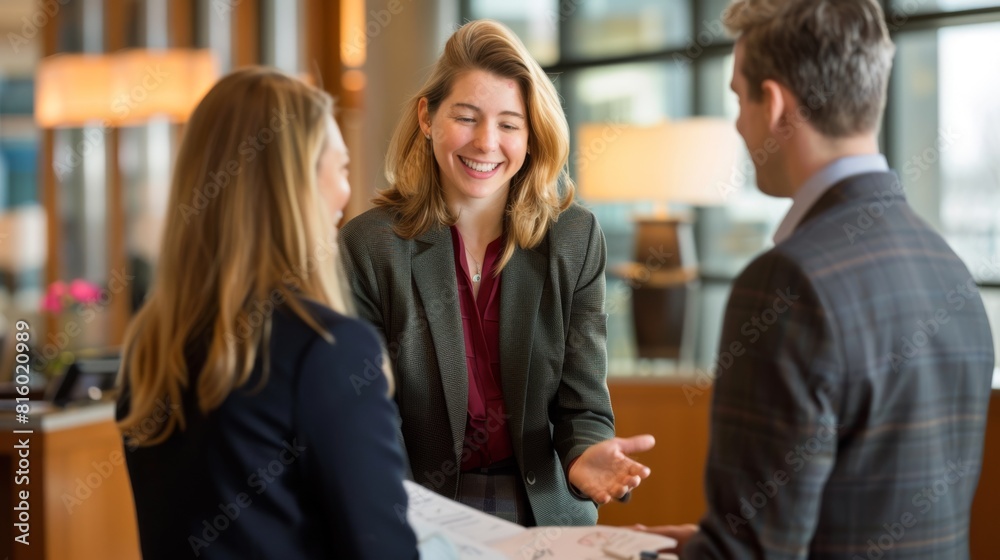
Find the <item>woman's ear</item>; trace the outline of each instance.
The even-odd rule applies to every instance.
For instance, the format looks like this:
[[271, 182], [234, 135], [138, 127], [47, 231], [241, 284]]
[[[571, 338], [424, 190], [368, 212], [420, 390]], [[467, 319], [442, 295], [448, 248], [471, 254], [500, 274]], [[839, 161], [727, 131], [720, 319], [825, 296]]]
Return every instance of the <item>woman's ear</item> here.
[[418, 124], [423, 135], [428, 139], [430, 139], [431, 129], [428, 102], [426, 97], [421, 97], [418, 102], [417, 113], [418, 111]]

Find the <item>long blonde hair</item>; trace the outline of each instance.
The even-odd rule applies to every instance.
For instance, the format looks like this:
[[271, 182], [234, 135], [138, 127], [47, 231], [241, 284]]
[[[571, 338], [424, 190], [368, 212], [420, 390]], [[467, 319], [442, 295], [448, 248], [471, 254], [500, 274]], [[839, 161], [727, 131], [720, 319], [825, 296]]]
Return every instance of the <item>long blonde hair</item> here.
[[522, 167], [512, 178], [505, 217], [506, 245], [496, 268], [496, 274], [508, 263], [516, 247], [533, 248], [543, 240], [551, 224], [573, 202], [575, 187], [567, 172], [569, 152], [569, 128], [556, 91], [552, 83], [518, 38], [502, 24], [488, 20], [477, 20], [466, 24], [453, 34], [423, 87], [407, 104], [402, 119], [395, 130], [386, 156], [385, 173], [390, 187], [375, 198], [375, 204], [392, 208], [396, 218], [395, 231], [401, 238], [412, 239], [435, 227], [454, 224], [458, 217], [452, 215], [446, 204], [432, 148], [419, 128], [418, 107], [421, 98], [426, 98], [429, 112], [433, 115], [450, 93], [454, 81], [466, 72], [479, 70], [517, 81], [528, 112], [529, 154]]
[[[217, 408], [233, 390], [249, 381], [259, 348], [266, 368], [271, 312], [282, 303], [328, 341], [333, 340], [299, 301], [308, 298], [342, 313], [350, 312], [336, 248], [336, 231], [317, 186], [317, 163], [326, 138], [326, 119], [334, 104], [327, 93], [273, 70], [258, 67], [238, 70], [221, 79], [199, 104], [188, 123], [176, 161], [165, 228], [154, 287], [126, 333], [121, 375], [126, 377], [131, 394], [130, 409], [118, 426], [136, 445], [155, 445], [186, 424], [181, 398], [193, 378], [185, 358], [196, 345], [207, 350], [195, 391], [202, 414]], [[147, 428], [149, 417], [167, 406], [170, 410], [153, 431]]]

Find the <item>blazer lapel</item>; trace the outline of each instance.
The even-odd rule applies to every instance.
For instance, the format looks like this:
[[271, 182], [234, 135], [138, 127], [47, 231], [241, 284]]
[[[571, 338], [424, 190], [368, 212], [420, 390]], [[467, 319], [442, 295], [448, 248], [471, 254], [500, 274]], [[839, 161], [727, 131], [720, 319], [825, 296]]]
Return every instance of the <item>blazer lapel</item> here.
[[502, 386], [509, 421], [508, 428], [514, 444], [516, 457], [520, 458], [524, 456], [521, 449], [526, 397], [529, 383], [530, 361], [541, 295], [547, 278], [548, 269], [546, 256], [538, 251], [545, 245], [533, 250], [516, 250], [502, 273], [501, 282], [500, 336], [499, 344]]
[[433, 230], [417, 238], [412, 259], [412, 272], [426, 316], [436, 356], [443, 389], [456, 458], [461, 456], [468, 406], [468, 382], [465, 351], [453, 248], [449, 229], [441, 227]]

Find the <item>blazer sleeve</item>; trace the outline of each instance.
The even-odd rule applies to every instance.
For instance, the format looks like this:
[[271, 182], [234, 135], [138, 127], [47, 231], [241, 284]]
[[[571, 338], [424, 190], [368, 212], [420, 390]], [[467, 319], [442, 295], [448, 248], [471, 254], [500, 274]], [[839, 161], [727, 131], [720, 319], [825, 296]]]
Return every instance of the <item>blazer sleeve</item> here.
[[573, 290], [561, 379], [554, 402], [550, 410], [550, 418], [553, 424], [553, 442], [566, 473], [571, 462], [582, 454], [589, 446], [614, 437], [614, 421], [607, 384], [607, 315], [605, 311], [605, 291], [606, 245], [604, 237], [595, 217], [589, 214], [591, 224], [584, 240], [567, 239], [569, 243], [579, 246], [585, 240], [587, 247], [578, 279]]
[[[372, 249], [367, 243], [371, 236], [363, 227], [358, 229], [349, 226], [340, 232], [339, 249], [358, 315], [374, 327], [383, 343], [389, 344], [386, 332], [386, 320], [382, 310], [385, 304], [382, 300], [378, 279], [371, 253]], [[404, 459], [408, 457], [406, 446], [401, 427], [402, 421], [397, 412], [395, 420], [397, 440], [402, 448]], [[406, 478], [413, 480], [411, 468], [407, 459], [406, 464]]]
[[789, 259], [772, 250], [754, 261], [735, 282], [726, 311], [718, 359], [711, 417], [711, 439], [705, 477], [708, 510], [697, 533], [683, 549], [682, 558], [713, 559], [743, 558], [808, 559], [826, 483], [836, 461], [839, 400], [842, 393], [837, 330], [809, 278]]
[[340, 322], [332, 331], [336, 341], [332, 345], [318, 337], [302, 360], [297, 397], [299, 404], [299, 430], [305, 442], [308, 491], [315, 493], [331, 536], [332, 545], [341, 557], [361, 559], [417, 558], [416, 537], [406, 520], [407, 496], [403, 487], [404, 458], [396, 438], [395, 419], [397, 415], [394, 404], [387, 396], [388, 384], [382, 372], [383, 351], [374, 333], [358, 320]]
[[359, 316], [373, 325], [377, 330], [383, 341], [386, 340], [385, 331], [385, 323], [382, 311], [382, 303], [374, 264], [370, 254], [371, 250], [367, 243], [367, 237], [363, 231], [350, 230], [341, 230], [339, 238], [339, 249], [347, 278]]

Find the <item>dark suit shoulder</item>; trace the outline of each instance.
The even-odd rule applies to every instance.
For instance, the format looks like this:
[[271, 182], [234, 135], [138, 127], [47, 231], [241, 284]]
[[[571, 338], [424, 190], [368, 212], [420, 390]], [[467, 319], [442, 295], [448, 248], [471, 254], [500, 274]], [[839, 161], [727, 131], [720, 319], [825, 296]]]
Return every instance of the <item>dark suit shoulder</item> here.
[[597, 225], [597, 220], [594, 214], [588, 209], [578, 203], [574, 203], [559, 215], [557, 221], [553, 223], [551, 227], [552, 231], [561, 233], [566, 232], [577, 232], [579, 231], [588, 232]]
[[341, 228], [339, 234], [343, 243], [350, 245], [361, 243], [371, 243], [386, 242], [399, 239], [394, 230], [395, 221], [391, 209], [384, 207], [374, 207], [351, 219]]
[[[314, 320], [336, 338], [339, 336], [350, 339], [372, 337], [374, 340], [378, 340], [374, 330], [366, 321], [355, 317], [344, 315], [318, 302], [304, 298], [301, 302]], [[297, 322], [301, 327], [309, 330], [314, 333], [314, 338], [318, 338], [319, 334], [314, 331], [300, 318], [286, 310], [285, 315], [291, 320]]]
[[[318, 333], [301, 318], [291, 311], [287, 306], [283, 306], [275, 316], [276, 320], [271, 347], [275, 350], [275, 356], [279, 362], [279, 368], [283, 365], [291, 371], [297, 366], [302, 356], [317, 344], [326, 344]], [[335, 344], [344, 346], [378, 344], [378, 337], [372, 327], [362, 319], [346, 316], [320, 303], [303, 298], [300, 302], [316, 323], [333, 337]]]
[[549, 253], [554, 256], [577, 256], [583, 257], [591, 250], [598, 239], [603, 239], [603, 234], [595, 215], [589, 210], [579, 204], [575, 203], [559, 215], [558, 220], [551, 225], [548, 234]]

